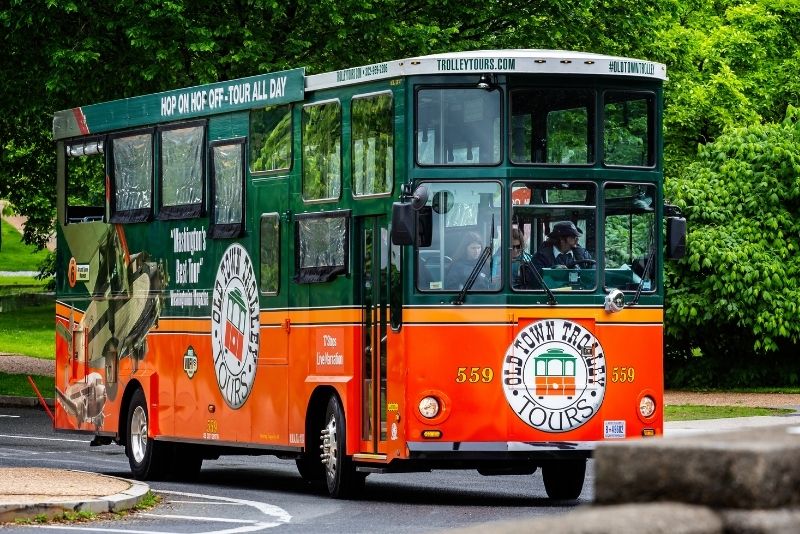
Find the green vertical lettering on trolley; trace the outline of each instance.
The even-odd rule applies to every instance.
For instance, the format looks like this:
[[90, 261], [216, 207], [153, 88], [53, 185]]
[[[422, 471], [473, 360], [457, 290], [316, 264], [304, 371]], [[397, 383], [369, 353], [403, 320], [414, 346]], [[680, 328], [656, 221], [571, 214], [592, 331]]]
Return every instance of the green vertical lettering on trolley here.
[[120, 100], [88, 106], [82, 108], [90, 132], [126, 127], [141, 126], [159, 122], [173, 121], [226, 112], [300, 101], [304, 99], [304, 68], [290, 70], [198, 86]]

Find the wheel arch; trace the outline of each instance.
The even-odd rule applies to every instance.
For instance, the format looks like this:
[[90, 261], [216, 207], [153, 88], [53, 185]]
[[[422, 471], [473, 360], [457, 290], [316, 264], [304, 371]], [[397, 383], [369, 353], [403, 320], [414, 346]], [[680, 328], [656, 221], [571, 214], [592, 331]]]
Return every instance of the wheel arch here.
[[127, 446], [128, 432], [128, 414], [130, 402], [133, 395], [137, 390], [142, 390], [144, 394], [144, 389], [141, 383], [136, 378], [129, 381], [126, 387], [120, 403], [119, 413], [118, 436], [119, 445]]
[[323, 425], [328, 402], [332, 396], [336, 396], [341, 404], [341, 397], [335, 387], [328, 385], [319, 385], [312, 393], [309, 399], [306, 411], [305, 420], [305, 447], [306, 451], [315, 454], [319, 447], [319, 431]]

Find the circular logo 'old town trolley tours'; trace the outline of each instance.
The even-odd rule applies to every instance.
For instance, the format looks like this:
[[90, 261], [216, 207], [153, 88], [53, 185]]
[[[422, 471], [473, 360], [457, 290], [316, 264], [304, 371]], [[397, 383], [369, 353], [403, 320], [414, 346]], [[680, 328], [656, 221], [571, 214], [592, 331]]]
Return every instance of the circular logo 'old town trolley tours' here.
[[508, 349], [503, 362], [503, 387], [507, 401], [518, 417], [528, 425], [538, 430], [554, 433], [565, 432], [582, 426], [596, 414], [602, 403], [605, 391], [606, 365], [602, 347], [592, 333], [576, 322], [556, 319], [535, 321], [521, 329]]
[[225, 252], [219, 265], [213, 290], [212, 309], [212, 348], [216, 377], [219, 388], [227, 404], [234, 409], [240, 408], [246, 401], [253, 387], [257, 365], [259, 342], [259, 306], [257, 282], [252, 262], [246, 250], [240, 244], [232, 244]]

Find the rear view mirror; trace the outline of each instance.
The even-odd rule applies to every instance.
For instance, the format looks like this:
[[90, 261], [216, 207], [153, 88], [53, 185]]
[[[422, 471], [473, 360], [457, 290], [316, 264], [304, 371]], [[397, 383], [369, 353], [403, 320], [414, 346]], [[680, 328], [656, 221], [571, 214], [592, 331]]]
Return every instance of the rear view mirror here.
[[667, 245], [667, 259], [674, 260], [683, 258], [685, 254], [686, 242], [686, 220], [682, 217], [668, 217], [666, 221], [667, 223], [666, 235]]

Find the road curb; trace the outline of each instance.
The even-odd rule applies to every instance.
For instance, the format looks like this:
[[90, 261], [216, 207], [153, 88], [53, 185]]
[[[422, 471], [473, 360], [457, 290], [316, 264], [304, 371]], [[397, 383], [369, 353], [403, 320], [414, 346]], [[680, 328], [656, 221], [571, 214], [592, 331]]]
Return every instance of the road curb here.
[[[49, 520], [60, 518], [67, 512], [88, 512], [96, 514], [125, 511], [131, 509], [141, 502], [150, 490], [149, 486], [143, 482], [104, 475], [89, 473], [95, 476], [125, 481], [131, 485], [127, 490], [112, 495], [91, 499], [67, 501], [48, 501], [44, 498], [40, 503], [0, 503], [0, 523], [45, 517]], [[88, 472], [63, 470], [64, 473], [74, 472], [79, 473], [86, 473]]]
[[[0, 395], [0, 407], [37, 407], [41, 405], [37, 397], [26, 397], [8, 396]], [[54, 408], [54, 399], [50, 398], [45, 398], [45, 401], [49, 408]]]

